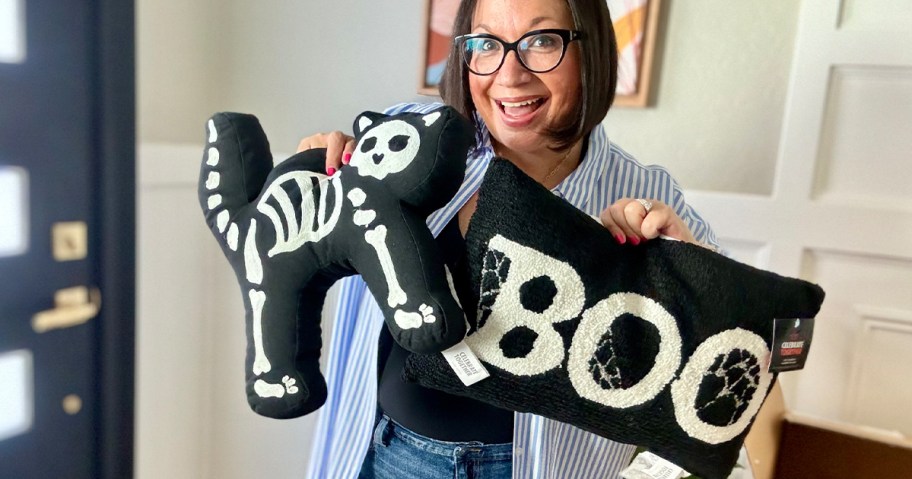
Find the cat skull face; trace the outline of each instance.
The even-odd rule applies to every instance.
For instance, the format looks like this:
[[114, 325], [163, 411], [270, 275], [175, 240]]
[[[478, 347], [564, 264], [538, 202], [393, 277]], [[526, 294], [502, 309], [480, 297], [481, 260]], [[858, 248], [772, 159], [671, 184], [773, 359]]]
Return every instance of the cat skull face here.
[[361, 139], [356, 147], [349, 164], [356, 169], [361, 176], [370, 176], [379, 180], [383, 179], [388, 175], [402, 171], [409, 165], [416, 156], [420, 148], [420, 138], [419, 133], [415, 127], [408, 123], [400, 120], [383, 123], [368, 131]]

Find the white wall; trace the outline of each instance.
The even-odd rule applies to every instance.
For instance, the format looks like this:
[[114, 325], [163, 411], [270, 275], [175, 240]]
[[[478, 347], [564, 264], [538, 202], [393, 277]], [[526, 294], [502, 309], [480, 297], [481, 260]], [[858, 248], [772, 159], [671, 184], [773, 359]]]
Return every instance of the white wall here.
[[[144, 147], [138, 153], [138, 293], [136, 391], [136, 469], [138, 478], [174, 477], [179, 478], [203, 477], [204, 458], [208, 447], [206, 424], [211, 418], [209, 412], [213, 394], [209, 374], [211, 338], [218, 336], [218, 330], [212, 326], [207, 299], [212, 291], [203, 272], [211, 263], [212, 249], [201, 214], [193, 209], [196, 198], [193, 172], [198, 168], [193, 159], [179, 149], [166, 148], [157, 154]], [[233, 384], [238, 383], [236, 374], [223, 379]]]
[[203, 124], [208, 115], [216, 109], [224, 96], [224, 88], [217, 79], [225, 69], [226, 57], [219, 48], [221, 39], [227, 36], [217, 0], [180, 1], [176, 0], [140, 0], [136, 2], [138, 135], [139, 142], [198, 142], [203, 136]]
[[232, 0], [217, 3], [220, 10], [213, 14], [216, 1], [206, 0], [204, 6], [189, 7], [177, 0], [138, 1], [140, 142], [199, 143], [203, 137], [203, 123], [214, 111], [242, 111], [256, 114], [261, 120], [275, 150], [293, 151], [302, 136], [334, 129], [350, 130], [354, 116], [367, 109], [377, 110], [398, 102], [422, 99], [415, 93], [421, 60], [421, 35], [424, 3], [419, 0], [388, 2], [339, 1], [331, 2], [305, 2], [294, 0], [277, 0], [266, 3]]
[[703, 0], [686, 2], [664, 1], [662, 7], [668, 9], [663, 37], [664, 55], [657, 66], [659, 76], [655, 91], [655, 106], [644, 110], [617, 108], [609, 113], [605, 121], [610, 137], [643, 162], [665, 165], [683, 186], [690, 189], [766, 194], [771, 192], [778, 149], [800, 1], [764, 2]]
[[[260, 117], [276, 151], [292, 152], [302, 134], [348, 128], [358, 112], [416, 98], [424, 1], [369, 2], [349, 0], [332, 2], [216, 0], [141, 0], [137, 2], [139, 135], [139, 293], [137, 389], [137, 478], [189, 478], [302, 477], [314, 418], [278, 422], [254, 415], [246, 406], [243, 388], [243, 311], [234, 277], [204, 225], [194, 191], [202, 149], [204, 120], [214, 111], [227, 110], [253, 112]], [[614, 138], [644, 161], [668, 165], [686, 187], [759, 193], [770, 189], [781, 121], [797, 2], [778, 2], [774, 5], [708, 0], [700, 2], [667, 2], [668, 28], [656, 107], [645, 110], [614, 110], [606, 122]]]
[[[138, 1], [140, 129], [140, 142], [198, 143], [203, 136], [202, 122], [214, 111], [242, 111], [258, 114], [276, 150], [292, 151], [302, 136], [334, 129], [350, 131], [353, 118], [363, 110], [377, 110], [401, 101], [433, 99], [416, 95], [421, 56], [424, 2], [420, 0], [389, 2], [306, 2], [287, 0], [264, 3], [239, 0], [190, 2]], [[655, 84], [655, 106], [645, 109], [615, 108], [605, 120], [613, 139], [644, 162], [663, 164], [686, 188], [768, 194], [771, 190], [800, 2], [733, 2], [722, 0], [705, 0], [698, 2], [664, 2], [665, 29], [661, 42], [664, 50]]]

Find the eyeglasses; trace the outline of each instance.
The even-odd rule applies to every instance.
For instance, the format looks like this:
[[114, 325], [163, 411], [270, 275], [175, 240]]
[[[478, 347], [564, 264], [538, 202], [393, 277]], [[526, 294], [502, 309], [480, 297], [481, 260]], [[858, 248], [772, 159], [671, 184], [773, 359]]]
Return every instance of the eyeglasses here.
[[508, 52], [514, 51], [521, 65], [530, 71], [536, 73], [546, 73], [556, 68], [561, 63], [570, 42], [582, 39], [582, 33], [574, 30], [554, 29], [541, 29], [527, 32], [515, 42], [509, 43], [491, 34], [471, 34], [458, 36], [454, 39], [469, 70], [476, 75], [491, 75], [500, 69]]

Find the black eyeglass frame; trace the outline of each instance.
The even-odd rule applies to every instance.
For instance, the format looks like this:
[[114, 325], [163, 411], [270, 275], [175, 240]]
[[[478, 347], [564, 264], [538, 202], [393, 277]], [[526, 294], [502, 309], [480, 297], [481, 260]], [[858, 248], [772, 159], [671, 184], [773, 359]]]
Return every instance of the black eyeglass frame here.
[[[504, 48], [503, 54], [500, 62], [496, 68], [489, 73], [479, 73], [473, 70], [469, 64], [469, 59], [466, 55], [464, 48], [460, 48], [460, 53], [466, 66], [471, 73], [481, 76], [487, 76], [492, 75], [498, 71], [502, 66], [508, 53], [513, 51], [520, 64], [526, 69], [534, 73], [547, 73], [557, 68], [562, 62], [568, 48], [571, 42], [582, 39], [583, 35], [581, 31], [565, 29], [541, 29], [530, 31], [524, 34], [514, 42], [507, 42], [500, 38], [491, 34], [486, 33], [461, 35], [454, 38], [454, 42], [461, 42], [480, 38], [494, 40], [501, 44]], [[528, 37], [542, 34], [557, 34], [562, 40], [562, 51], [559, 59], [554, 66], [546, 70], [537, 71], [529, 67], [522, 58], [517, 48], [520, 43]]]

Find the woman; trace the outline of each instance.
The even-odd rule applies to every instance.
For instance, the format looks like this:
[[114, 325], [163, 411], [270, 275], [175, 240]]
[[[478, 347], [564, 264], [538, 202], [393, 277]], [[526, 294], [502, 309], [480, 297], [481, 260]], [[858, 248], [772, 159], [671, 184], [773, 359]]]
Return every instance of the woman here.
[[[664, 235], [690, 242], [715, 243], [710, 229], [684, 202], [680, 190], [664, 169], [640, 165], [608, 140], [600, 123], [612, 103], [616, 82], [616, 42], [605, 0], [462, 0], [454, 27], [454, 42], [441, 88], [443, 100], [476, 122], [477, 146], [469, 155], [466, 178], [459, 193], [448, 206], [434, 213], [427, 221], [452, 267], [459, 271], [462, 240], [476, 204], [477, 189], [487, 165], [495, 155], [507, 158], [530, 176], [588, 214], [598, 215], [618, 242], [633, 245]], [[310, 477], [516, 477], [614, 477], [629, 459], [633, 447], [614, 443], [569, 426], [532, 415], [514, 413], [414, 385], [400, 380], [406, 352], [382, 334], [378, 353], [376, 339], [384, 321], [361, 281], [353, 278], [344, 284], [335, 322], [328, 371], [330, 397], [321, 412], [311, 463]], [[347, 162], [355, 146], [352, 137], [338, 132], [304, 138], [298, 149], [327, 147], [327, 173], [331, 173]], [[432, 110], [435, 105], [394, 106], [388, 113]], [[379, 357], [379, 407], [375, 413], [376, 374], [373, 361]]]

